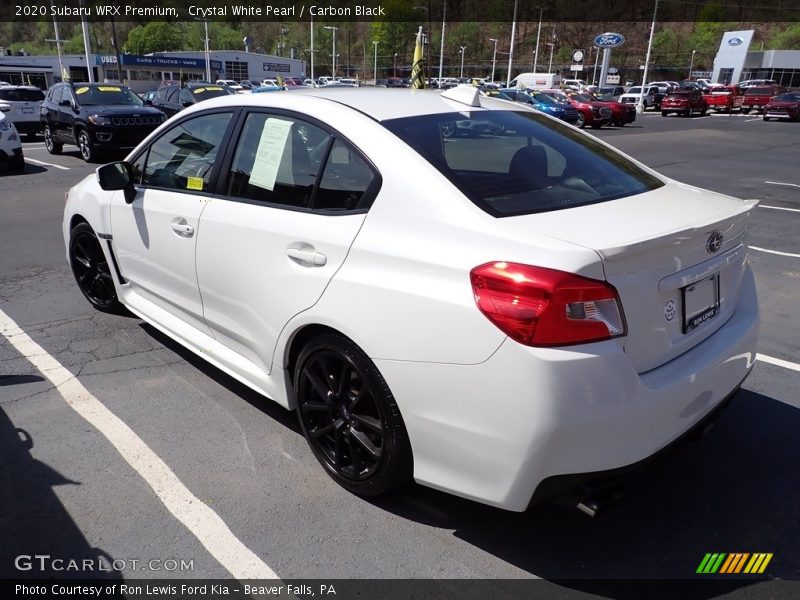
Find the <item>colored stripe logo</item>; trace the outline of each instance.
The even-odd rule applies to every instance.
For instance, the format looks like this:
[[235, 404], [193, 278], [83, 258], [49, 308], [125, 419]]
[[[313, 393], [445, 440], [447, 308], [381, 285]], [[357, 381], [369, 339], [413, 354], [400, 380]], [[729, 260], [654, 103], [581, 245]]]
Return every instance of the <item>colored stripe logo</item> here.
[[773, 553], [706, 553], [696, 571], [699, 574], [763, 574], [773, 557]]

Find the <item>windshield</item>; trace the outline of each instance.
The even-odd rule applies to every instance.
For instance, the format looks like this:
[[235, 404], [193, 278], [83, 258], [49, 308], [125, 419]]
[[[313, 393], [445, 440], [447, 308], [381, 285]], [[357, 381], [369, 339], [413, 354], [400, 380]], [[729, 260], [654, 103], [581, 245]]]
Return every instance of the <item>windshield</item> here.
[[800, 92], [793, 93], [784, 93], [777, 96], [776, 99], [777, 101], [788, 102], [800, 102]]
[[139, 96], [134, 93], [127, 87], [115, 85], [101, 85], [97, 86], [80, 86], [74, 90], [80, 104], [84, 106], [103, 105], [115, 105], [142, 106], [143, 102]]
[[628, 91], [627, 93], [630, 94], [637, 94], [641, 93], [641, 87], [631, 87]]
[[662, 182], [613, 150], [568, 125], [556, 122], [539, 113], [501, 110], [449, 113], [387, 120], [381, 124], [418, 152], [455, 185], [462, 193], [483, 210], [496, 217], [514, 216], [575, 207], [638, 194], [663, 186]]
[[543, 93], [534, 92], [530, 94], [536, 101], [542, 104], [556, 104], [555, 99], [548, 95]]
[[229, 95], [234, 93], [230, 90], [218, 85], [212, 85], [208, 86], [200, 87], [192, 89], [193, 96], [199, 101], [220, 96]]

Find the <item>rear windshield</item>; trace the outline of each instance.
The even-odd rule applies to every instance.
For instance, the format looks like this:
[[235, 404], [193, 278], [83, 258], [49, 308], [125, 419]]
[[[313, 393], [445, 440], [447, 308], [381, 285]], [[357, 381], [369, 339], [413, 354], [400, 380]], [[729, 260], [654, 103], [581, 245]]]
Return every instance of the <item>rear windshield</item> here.
[[140, 97], [126, 87], [117, 85], [101, 85], [97, 86], [75, 86], [74, 91], [80, 104], [85, 106], [98, 105], [129, 105], [142, 106], [143, 102]]
[[634, 195], [661, 187], [663, 183], [611, 149], [568, 125], [555, 122], [540, 113], [493, 110], [408, 117], [383, 121], [383, 125], [414, 149], [434, 166], [477, 206], [495, 217], [515, 216], [575, 207]]
[[17, 101], [38, 102], [44, 100], [44, 93], [38, 89], [6, 89], [0, 88], [0, 100], [9, 101]]
[[784, 102], [800, 102], [800, 92], [791, 92], [789, 93], [784, 93], [777, 96], [776, 100]]
[[767, 87], [750, 87], [745, 93], [745, 95], [768, 95], [772, 93], [772, 89]]

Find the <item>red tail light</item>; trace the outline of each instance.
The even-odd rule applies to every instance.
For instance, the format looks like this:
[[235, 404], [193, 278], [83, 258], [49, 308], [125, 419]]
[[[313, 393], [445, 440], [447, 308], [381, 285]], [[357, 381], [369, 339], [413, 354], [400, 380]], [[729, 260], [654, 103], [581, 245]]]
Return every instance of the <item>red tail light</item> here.
[[489, 320], [510, 337], [520, 343], [531, 346], [555, 346], [594, 342], [626, 334], [623, 314], [616, 289], [608, 283], [552, 269], [507, 262], [492, 262], [473, 268], [470, 276], [477, 306]]

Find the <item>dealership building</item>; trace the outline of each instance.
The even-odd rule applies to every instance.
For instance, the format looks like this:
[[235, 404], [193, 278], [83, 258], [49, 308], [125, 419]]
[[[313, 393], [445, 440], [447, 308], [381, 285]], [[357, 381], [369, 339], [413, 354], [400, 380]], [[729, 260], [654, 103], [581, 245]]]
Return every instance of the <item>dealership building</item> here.
[[749, 51], [754, 32], [753, 30], [725, 32], [715, 59], [712, 77], [713, 82], [728, 84], [751, 79], [771, 79], [788, 88], [800, 87], [800, 50], [771, 50]]
[[[155, 89], [163, 81], [207, 79], [207, 66], [205, 53], [201, 51], [155, 53], [146, 55], [120, 54], [122, 77], [137, 93]], [[74, 81], [88, 81], [88, 69], [85, 55], [62, 55], [61, 59], [57, 56], [0, 56], [0, 81], [16, 84], [32, 84], [45, 89], [64, 78]], [[238, 81], [248, 79], [261, 81], [266, 78], [289, 77], [306, 78], [306, 61], [249, 52], [229, 50], [219, 50], [209, 52], [209, 64], [212, 81], [219, 79], [231, 79]], [[89, 60], [94, 81], [119, 80], [117, 55], [93, 54]]]

